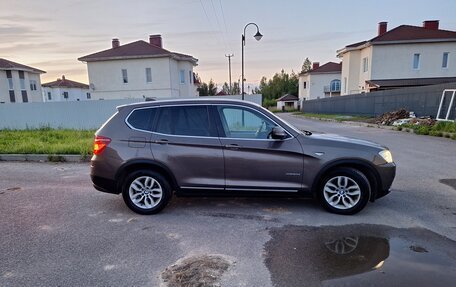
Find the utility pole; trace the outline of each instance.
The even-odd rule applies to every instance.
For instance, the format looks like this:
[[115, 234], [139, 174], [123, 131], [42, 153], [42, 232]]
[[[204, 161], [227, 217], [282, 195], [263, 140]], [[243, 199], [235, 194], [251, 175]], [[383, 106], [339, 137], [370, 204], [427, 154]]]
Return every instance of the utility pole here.
[[227, 54], [224, 56], [228, 58], [229, 66], [229, 94], [233, 93], [232, 92], [232, 88], [231, 71], [231, 57], [234, 57], [234, 54]]

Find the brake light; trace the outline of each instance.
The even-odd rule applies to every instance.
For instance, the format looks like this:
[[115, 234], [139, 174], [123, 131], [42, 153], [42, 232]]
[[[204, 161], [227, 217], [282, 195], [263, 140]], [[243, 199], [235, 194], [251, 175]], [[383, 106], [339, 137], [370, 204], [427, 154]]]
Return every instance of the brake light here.
[[100, 136], [95, 136], [94, 143], [93, 151], [94, 155], [98, 155], [102, 153], [109, 144], [111, 141], [111, 139], [106, 137]]

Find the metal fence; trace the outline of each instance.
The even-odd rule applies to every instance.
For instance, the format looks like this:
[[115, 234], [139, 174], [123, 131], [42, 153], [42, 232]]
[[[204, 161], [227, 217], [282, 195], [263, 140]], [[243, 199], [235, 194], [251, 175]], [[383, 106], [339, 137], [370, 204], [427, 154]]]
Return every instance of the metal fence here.
[[[43, 127], [73, 129], [97, 129], [115, 112], [117, 106], [127, 104], [145, 101], [142, 99], [121, 99], [119, 100], [104, 100], [82, 101], [60, 102], [34, 103], [12, 103], [0, 104], [0, 129], [34, 129]], [[262, 95], [246, 95], [245, 99], [261, 105]], [[241, 95], [233, 95], [231, 96], [222, 96], [226, 99], [240, 99]]]
[[[438, 111], [443, 89], [456, 89], [456, 83], [447, 83], [443, 84], [421, 87], [404, 88], [367, 93], [333, 97], [306, 101], [303, 102], [301, 110], [307, 113], [339, 114], [375, 116], [391, 111], [403, 108], [414, 112], [418, 116], [431, 116], [436, 117]], [[456, 114], [456, 111], [451, 114]]]

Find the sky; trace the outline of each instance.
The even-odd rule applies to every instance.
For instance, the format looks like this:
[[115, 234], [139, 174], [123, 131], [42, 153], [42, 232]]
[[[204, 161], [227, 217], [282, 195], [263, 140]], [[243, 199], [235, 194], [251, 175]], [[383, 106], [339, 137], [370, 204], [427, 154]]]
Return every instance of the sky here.
[[140, 40], [148, 41], [149, 34], [162, 34], [164, 49], [191, 55], [200, 60], [195, 70], [206, 83], [210, 78], [220, 85], [228, 81], [228, 60], [225, 54], [234, 54], [232, 61], [232, 81], [238, 81], [241, 76], [241, 37], [245, 24], [255, 21], [264, 37], [259, 42], [254, 39], [256, 28], [252, 25], [247, 28], [245, 52], [245, 75], [247, 86], [257, 86], [263, 76], [269, 78], [283, 69], [287, 72], [299, 72], [305, 57], [322, 64], [330, 61], [339, 62], [335, 51], [351, 43], [367, 40], [376, 36], [378, 22], [388, 21], [388, 30], [403, 24], [421, 26], [423, 20], [440, 20], [440, 29], [456, 30], [456, 0], [379, 1], [371, 0], [330, 1], [244, 0], [42, 0], [24, 0], [20, 1], [0, 0], [0, 57], [47, 71], [41, 78], [43, 83], [52, 81], [64, 74], [69, 79], [89, 83], [86, 65], [76, 59], [82, 56], [110, 48], [112, 38], [118, 38], [122, 44]]

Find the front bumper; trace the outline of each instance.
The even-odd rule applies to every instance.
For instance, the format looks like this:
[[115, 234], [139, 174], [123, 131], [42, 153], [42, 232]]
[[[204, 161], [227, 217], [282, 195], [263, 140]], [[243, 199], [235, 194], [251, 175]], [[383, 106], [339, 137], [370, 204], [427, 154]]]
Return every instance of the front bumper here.
[[380, 198], [390, 193], [390, 189], [395, 177], [396, 173], [396, 165], [393, 161], [393, 163], [390, 163], [376, 166], [377, 171], [380, 178], [380, 182], [379, 182], [376, 194], [376, 199]]

